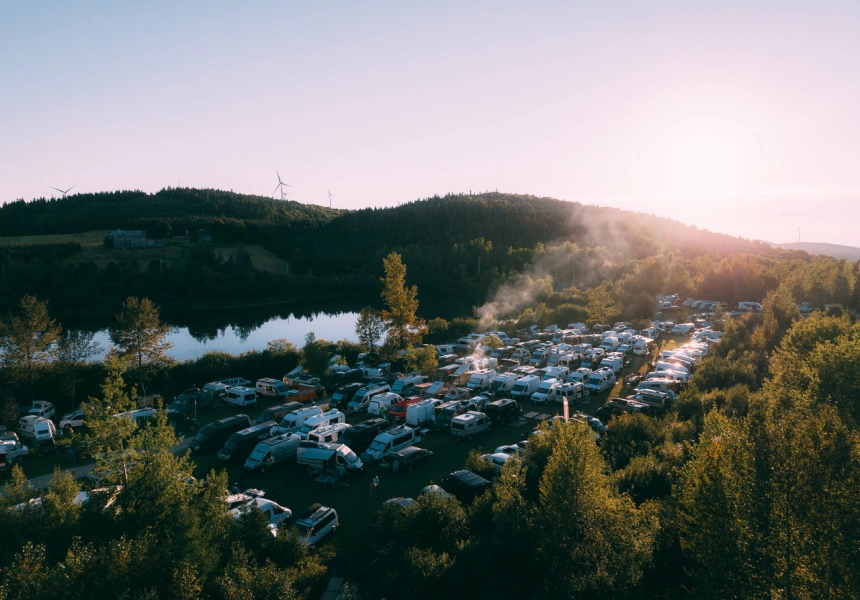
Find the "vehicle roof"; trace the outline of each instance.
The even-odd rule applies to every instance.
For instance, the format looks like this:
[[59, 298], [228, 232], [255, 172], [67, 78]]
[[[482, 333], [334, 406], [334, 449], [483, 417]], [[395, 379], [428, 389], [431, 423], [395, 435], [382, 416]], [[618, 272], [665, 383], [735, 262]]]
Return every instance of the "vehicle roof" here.
[[314, 504], [307, 509], [302, 517], [298, 519], [297, 524], [309, 524], [313, 525], [333, 510], [332, 508], [318, 504]]

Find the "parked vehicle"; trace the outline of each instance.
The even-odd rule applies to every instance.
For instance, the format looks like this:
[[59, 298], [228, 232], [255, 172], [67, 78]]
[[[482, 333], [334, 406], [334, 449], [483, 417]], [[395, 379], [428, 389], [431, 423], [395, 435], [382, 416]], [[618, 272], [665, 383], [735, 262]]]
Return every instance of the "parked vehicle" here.
[[443, 404], [443, 401], [439, 399], [427, 399], [406, 407], [405, 424], [413, 427], [417, 427], [423, 425], [431, 425], [435, 420], [437, 407]]
[[470, 440], [476, 435], [491, 431], [491, 420], [486, 414], [474, 411], [468, 411], [463, 414], [454, 417], [451, 422], [451, 432], [454, 437], [463, 438]]
[[357, 391], [363, 387], [363, 383], [358, 382], [354, 382], [342, 386], [336, 389], [331, 395], [329, 404], [333, 407], [345, 411], [350, 401]]
[[503, 398], [509, 396], [510, 393], [517, 379], [516, 375], [512, 373], [504, 373], [496, 375], [490, 385], [489, 393], [495, 398]]
[[588, 379], [586, 385], [587, 388], [591, 394], [598, 394], [610, 389], [614, 386], [617, 380], [614, 372], [609, 369], [599, 369], [591, 374]]
[[678, 382], [670, 379], [652, 379], [648, 380], [644, 380], [639, 382], [634, 391], [645, 390], [645, 389], [658, 391], [670, 394], [672, 399], [674, 400], [674, 393], [678, 388]]
[[359, 454], [363, 453], [378, 434], [391, 428], [389, 421], [382, 418], [373, 418], [354, 425], [350, 428], [340, 434], [338, 441], [352, 448], [355, 452]]
[[646, 389], [636, 389], [632, 398], [632, 399], [649, 405], [659, 411], [665, 411], [671, 403], [672, 401], [668, 393], [656, 390]]
[[491, 486], [491, 482], [476, 474], [466, 470], [462, 470], [451, 473], [442, 479], [440, 486], [444, 491], [453, 495], [464, 504], [468, 505], [472, 503], [476, 497], [482, 494]]
[[415, 386], [425, 382], [425, 378], [423, 376], [414, 374], [402, 377], [396, 381], [394, 383], [391, 387], [391, 392], [404, 397], [412, 394]]
[[613, 352], [617, 350], [620, 344], [620, 342], [618, 338], [614, 336], [607, 336], [602, 339], [599, 347], [606, 352]]
[[54, 405], [50, 402], [42, 400], [33, 401], [32, 405], [22, 408], [26, 415], [41, 417], [50, 420], [55, 416], [56, 411]]
[[367, 407], [367, 411], [368, 415], [381, 416], [387, 415], [393, 406], [398, 402], [402, 400], [401, 396], [393, 392], [385, 392], [374, 396], [370, 401]]
[[298, 533], [300, 543], [309, 549], [312, 550], [327, 537], [335, 533], [339, 525], [339, 521], [337, 513], [335, 509], [317, 504], [315, 504], [308, 508], [304, 515], [296, 521], [295, 528]]
[[522, 413], [522, 410], [514, 399], [501, 399], [489, 403], [486, 408], [485, 412], [490, 419], [495, 423], [504, 424], [519, 419]]
[[5, 463], [5, 466], [10, 470], [12, 465], [20, 463], [29, 455], [29, 447], [20, 442], [16, 434], [12, 433], [0, 436], [0, 462]]
[[553, 378], [542, 381], [535, 392], [531, 396], [531, 401], [536, 404], [546, 404], [551, 397], [554, 397], [554, 389], [562, 383], [558, 380]]
[[599, 414], [616, 415], [627, 413], [635, 413], [650, 414], [654, 411], [648, 405], [638, 401], [630, 399], [614, 398], [596, 410]]
[[55, 444], [56, 428], [52, 421], [45, 418], [32, 415], [20, 417], [16, 430], [15, 430], [20, 439], [24, 442], [37, 454], [41, 454], [54, 451], [56, 449]]
[[282, 506], [271, 500], [260, 497], [250, 499], [248, 502], [230, 510], [229, 513], [237, 520], [250, 511], [256, 509], [262, 512], [266, 515], [270, 525], [276, 527], [282, 522], [287, 521], [291, 518], [292, 512], [287, 508]]
[[586, 402], [590, 400], [590, 392], [584, 383], [578, 382], [572, 383], [563, 383], [553, 388], [551, 392], [550, 398], [559, 404], [563, 403], [563, 399], [567, 398], [569, 407], [579, 402]]
[[299, 402], [286, 402], [288, 403], [272, 406], [267, 408], [262, 411], [256, 420], [257, 424], [269, 421], [273, 421], [280, 422], [288, 414], [303, 407], [303, 405]]
[[255, 385], [258, 395], [273, 398], [286, 399], [290, 390], [287, 384], [281, 380], [272, 378], [261, 378], [256, 381]]
[[466, 389], [470, 390], [470, 395], [473, 395], [489, 389], [493, 380], [496, 375], [495, 371], [489, 371], [473, 372], [466, 385]]
[[306, 420], [315, 416], [321, 415], [324, 412], [320, 406], [310, 405], [312, 406], [305, 406], [284, 416], [280, 423], [281, 432], [288, 433], [297, 432], [304, 424]]
[[176, 434], [181, 434], [193, 430], [196, 425], [195, 421], [190, 417], [184, 413], [170, 409], [166, 409], [166, 417], [168, 422], [173, 428]]
[[378, 384], [370, 383], [357, 391], [347, 406], [346, 414], [351, 414], [366, 409], [369, 405], [374, 396], [391, 391], [389, 384]]
[[231, 436], [236, 432], [251, 426], [250, 420], [248, 416], [244, 414], [238, 414], [205, 425], [200, 429], [195, 437], [191, 442], [189, 446], [192, 452], [201, 452], [215, 450], [222, 447]]
[[344, 422], [341, 422], [317, 428], [307, 434], [307, 440], [311, 441], [315, 441], [319, 443], [334, 443], [339, 441], [343, 434], [351, 428], [351, 425]]
[[420, 402], [424, 401], [422, 396], [410, 396], [412, 397], [403, 398], [394, 403], [387, 413], [388, 420], [404, 421], [406, 417], [406, 412], [409, 406]]
[[443, 399], [444, 402], [448, 402], [455, 401], [465, 400], [471, 397], [471, 391], [465, 388], [452, 387], [449, 392]]
[[515, 459], [519, 458], [517, 455], [500, 452], [499, 453], [485, 454], [481, 456], [483, 460], [493, 467], [497, 474], [501, 474], [504, 465], [511, 459]]
[[319, 414], [310, 416], [304, 420], [304, 422], [296, 433], [303, 439], [308, 439], [308, 434], [320, 428], [339, 423], [345, 423], [346, 419], [345, 414], [335, 409], [330, 410]]
[[72, 431], [80, 429], [84, 427], [85, 421], [83, 411], [80, 407], [74, 411], [64, 414], [59, 423], [59, 428], [65, 433], [71, 433]]
[[278, 435], [260, 442], [256, 445], [245, 462], [245, 470], [264, 473], [274, 467], [287, 462], [295, 458], [301, 440], [300, 436], [288, 433]]
[[203, 386], [203, 389], [211, 392], [218, 397], [224, 398], [227, 394], [227, 390], [232, 387], [244, 387], [249, 386], [252, 382], [240, 377], [219, 379], [208, 383]]
[[261, 441], [278, 435], [282, 432], [275, 421], [270, 421], [264, 423], [252, 426], [232, 434], [217, 455], [218, 459], [222, 461], [233, 461], [247, 458], [253, 448]]
[[412, 472], [413, 468], [432, 461], [433, 456], [433, 452], [429, 450], [413, 446], [408, 446], [398, 451], [389, 453], [382, 458], [379, 463], [379, 468], [385, 470], [390, 470], [395, 473], [402, 471]]
[[257, 403], [256, 389], [242, 386], [236, 386], [228, 389], [223, 400], [225, 404], [241, 407], [254, 407]]
[[216, 406], [220, 403], [220, 399], [214, 395], [211, 391], [194, 388], [190, 388], [178, 395], [168, 408], [185, 413], [199, 412]]
[[589, 368], [585, 367], [580, 367], [570, 374], [567, 379], [567, 382], [572, 383], [579, 382], [586, 383], [588, 379], [593, 372], [593, 370]]
[[617, 376], [623, 369], [623, 355], [616, 353], [611, 353], [601, 360], [599, 367], [611, 369]]
[[528, 399], [538, 388], [541, 381], [539, 377], [535, 375], [530, 375], [518, 379], [511, 390], [511, 397], [518, 400]]
[[421, 432], [408, 426], [399, 426], [378, 434], [363, 455], [366, 462], [371, 463], [378, 462], [385, 454], [399, 450], [407, 446], [416, 444], [421, 441], [422, 437]]
[[443, 381], [435, 381], [428, 387], [426, 389], [423, 393], [424, 399], [442, 399], [448, 393], [448, 389]]
[[445, 430], [449, 429], [453, 418], [466, 412], [471, 408], [471, 404], [467, 401], [450, 401], [436, 406], [436, 414], [433, 423], [435, 428], [441, 430]]
[[353, 450], [344, 444], [321, 444], [317, 447], [304, 447], [300, 446], [297, 452], [297, 462], [302, 469], [323, 473], [346, 474], [363, 471], [364, 463]]

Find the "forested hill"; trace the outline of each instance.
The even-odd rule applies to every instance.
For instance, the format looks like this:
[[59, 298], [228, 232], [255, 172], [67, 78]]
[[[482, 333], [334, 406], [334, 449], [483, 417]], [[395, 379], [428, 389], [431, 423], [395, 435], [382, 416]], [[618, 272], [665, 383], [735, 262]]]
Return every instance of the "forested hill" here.
[[338, 215], [339, 211], [317, 206], [211, 189], [167, 188], [153, 194], [136, 191], [123, 191], [88, 194], [76, 194], [60, 199], [38, 199], [28, 202], [20, 200], [0, 206], [0, 236], [75, 233], [98, 229], [141, 229], [153, 231], [158, 225], [163, 231], [168, 224], [170, 230], [180, 233], [187, 229], [210, 229], [224, 237], [237, 237], [236, 227], [255, 233], [276, 227], [283, 228], [313, 227], [326, 222]]
[[800, 250], [812, 254], [827, 256], [855, 261], [860, 260], [860, 248], [848, 246], [826, 243], [804, 242], [794, 242], [792, 243], [777, 244], [778, 247], [788, 250]]

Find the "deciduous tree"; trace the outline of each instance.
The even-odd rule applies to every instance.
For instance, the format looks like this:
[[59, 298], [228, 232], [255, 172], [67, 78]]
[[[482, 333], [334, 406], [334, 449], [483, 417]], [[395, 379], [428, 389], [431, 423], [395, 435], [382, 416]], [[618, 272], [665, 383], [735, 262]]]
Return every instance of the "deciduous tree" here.
[[356, 322], [355, 329], [359, 342], [370, 352], [374, 352], [386, 330], [386, 325], [379, 311], [367, 306], [362, 309]]
[[405, 279], [406, 275], [406, 267], [398, 253], [393, 252], [383, 259], [385, 277], [381, 279], [383, 286], [381, 296], [388, 308], [382, 312], [382, 317], [387, 325], [388, 333], [395, 348], [402, 350], [409, 348], [421, 339], [424, 325], [416, 316], [418, 307], [417, 292], [417, 286], [407, 287]]
[[170, 360], [167, 353], [174, 345], [166, 339], [171, 327], [161, 321], [158, 307], [147, 298], [128, 297], [117, 319], [117, 325], [110, 330], [111, 341], [118, 347], [121, 356], [131, 364], [141, 390], [145, 392], [144, 383], [148, 372], [155, 371], [168, 364]]
[[25, 295], [20, 299], [20, 309], [18, 313], [10, 316], [0, 327], [0, 354], [5, 367], [23, 376], [27, 382], [30, 399], [33, 400], [33, 384], [36, 372], [50, 362], [56, 355], [56, 345], [60, 335], [60, 328], [53, 319], [49, 317], [47, 302], [40, 302], [35, 296]]

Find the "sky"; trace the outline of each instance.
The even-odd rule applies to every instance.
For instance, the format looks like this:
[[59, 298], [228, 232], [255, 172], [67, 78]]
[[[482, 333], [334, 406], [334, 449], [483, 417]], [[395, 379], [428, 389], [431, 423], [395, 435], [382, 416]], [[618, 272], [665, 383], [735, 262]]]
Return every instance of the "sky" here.
[[290, 200], [327, 205], [329, 189], [335, 208], [386, 206], [439, 194], [493, 190], [547, 196], [662, 215], [714, 231], [775, 242], [808, 241], [860, 246], [860, 2], [673, 2], [649, 1], [485, 2], [136, 2], [0, 2], [0, 202], [58, 195], [51, 187], [83, 192], [137, 189], [152, 192], [171, 186], [216, 188], [272, 196], [278, 172], [290, 186]]

